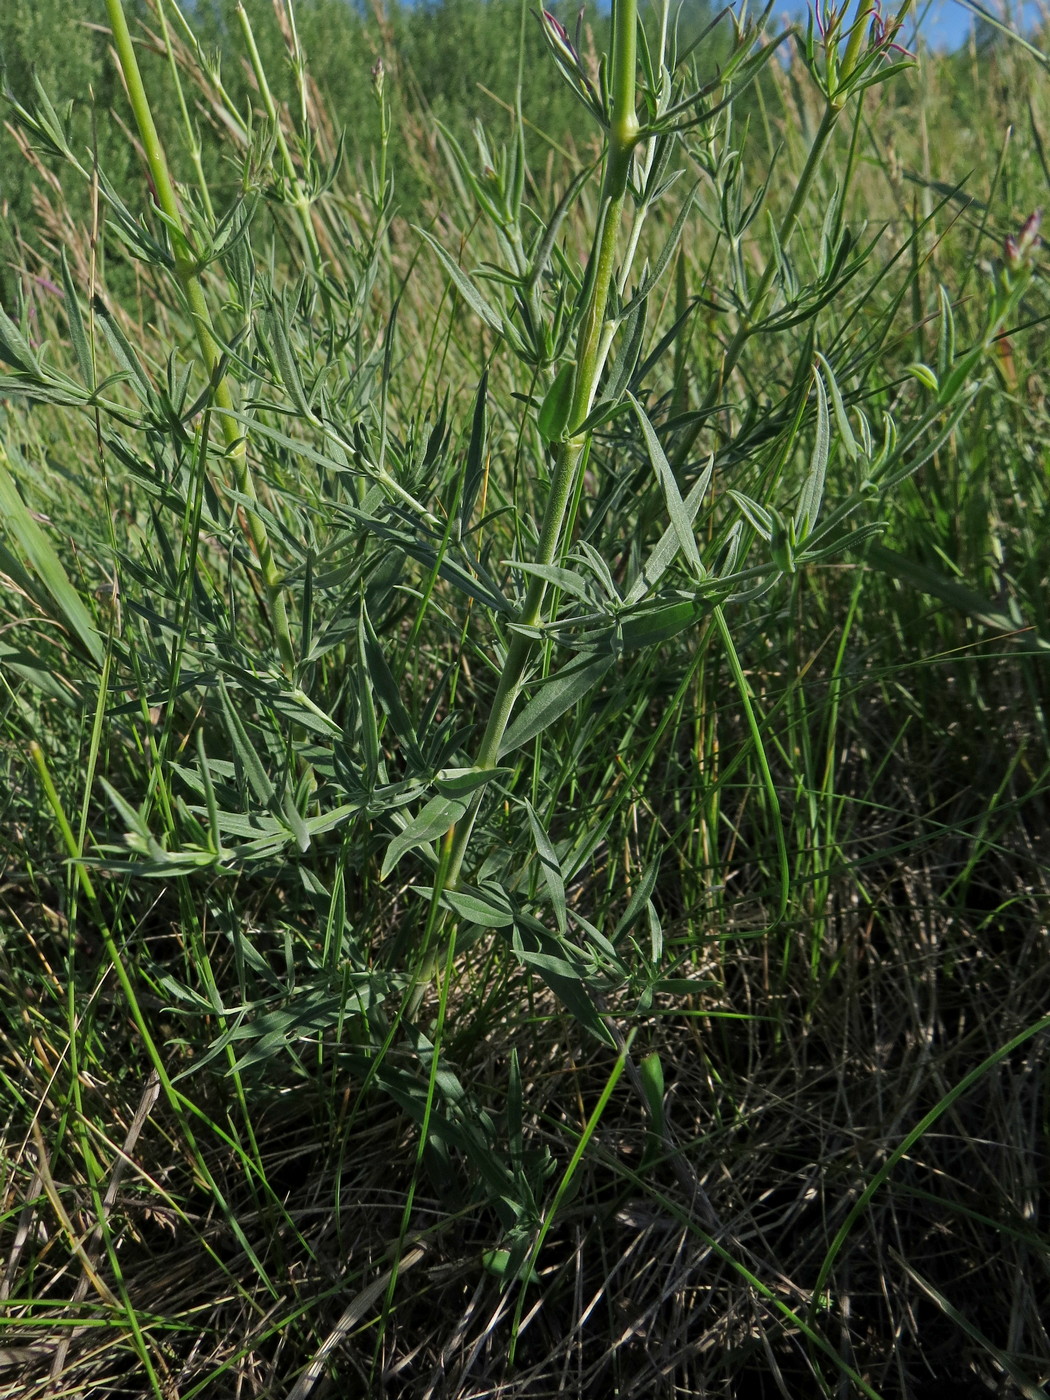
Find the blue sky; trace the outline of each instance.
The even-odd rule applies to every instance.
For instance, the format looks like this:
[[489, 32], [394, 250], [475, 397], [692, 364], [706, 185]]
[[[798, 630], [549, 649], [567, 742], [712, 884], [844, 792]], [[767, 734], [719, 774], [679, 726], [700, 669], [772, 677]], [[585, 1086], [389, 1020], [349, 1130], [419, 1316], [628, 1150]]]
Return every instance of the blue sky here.
[[964, 42], [968, 35], [973, 22], [972, 14], [955, 0], [931, 0], [928, 4], [917, 7], [914, 12], [923, 36], [931, 47], [942, 49], [954, 49]]
[[[966, 40], [975, 21], [971, 11], [955, 0], [927, 0], [926, 4], [920, 3], [914, 6], [913, 13], [927, 42], [934, 48], [954, 49]], [[1005, 20], [1013, 27], [1022, 26], [1029, 31], [1038, 21], [1037, 5], [1031, 3], [1018, 3], [997, 4], [995, 0], [983, 0], [984, 7]]]

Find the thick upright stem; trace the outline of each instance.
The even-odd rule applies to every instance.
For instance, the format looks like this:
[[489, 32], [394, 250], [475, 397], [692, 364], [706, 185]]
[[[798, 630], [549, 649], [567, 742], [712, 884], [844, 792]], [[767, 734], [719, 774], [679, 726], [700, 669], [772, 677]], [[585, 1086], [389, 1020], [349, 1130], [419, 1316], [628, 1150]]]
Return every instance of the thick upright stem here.
[[[589, 435], [578, 432], [592, 406], [602, 369], [601, 342], [610, 289], [615, 271], [617, 245], [634, 151], [640, 133], [636, 114], [637, 0], [615, 0], [613, 15], [613, 46], [611, 66], [612, 109], [599, 218], [592, 253], [595, 271], [589, 299], [579, 328], [569, 436], [557, 445], [551, 484], [534, 562], [545, 566], [555, 563], [561, 548], [566, 514]], [[493, 769], [523, 685], [524, 675], [539, 643], [519, 630], [513, 634], [476, 760], [478, 769]], [[450, 850], [446, 887], [453, 888], [457, 885], [483, 793], [481, 788], [455, 830]], [[548, 584], [534, 575], [516, 622], [523, 628], [536, 628], [541, 622]]]

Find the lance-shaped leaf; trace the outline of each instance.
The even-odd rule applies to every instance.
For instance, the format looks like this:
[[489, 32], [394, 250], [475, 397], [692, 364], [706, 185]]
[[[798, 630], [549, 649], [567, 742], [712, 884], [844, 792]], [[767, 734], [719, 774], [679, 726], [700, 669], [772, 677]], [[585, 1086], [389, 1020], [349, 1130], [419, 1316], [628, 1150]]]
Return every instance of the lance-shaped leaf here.
[[632, 614], [619, 619], [619, 638], [622, 649], [626, 652], [660, 644], [671, 639], [699, 622], [710, 611], [709, 606], [703, 599], [689, 598], [673, 602], [661, 603], [645, 607]]
[[246, 729], [231, 699], [225, 683], [220, 680], [219, 687], [220, 701], [227, 729], [238, 765], [258, 801], [268, 808], [275, 802], [276, 794], [261, 758], [250, 740]]
[[436, 239], [423, 229], [413, 226], [420, 235], [433, 247], [460, 294], [482, 320], [494, 330], [502, 333], [502, 324], [500, 316], [482, 296], [474, 284]]
[[553, 722], [598, 685], [613, 663], [613, 655], [605, 654], [595, 656], [587, 654], [578, 661], [571, 663], [543, 683], [539, 691], [529, 702], [504, 735], [499, 752], [501, 757], [511, 752], [548, 728]]
[[488, 373], [487, 369], [483, 374], [477, 391], [470, 440], [467, 452], [463, 484], [459, 508], [461, 530], [465, 533], [469, 530], [471, 517], [484, 477], [487, 452], [486, 401]]
[[27, 374], [36, 377], [42, 377], [43, 373], [40, 362], [19, 328], [0, 307], [0, 358]]
[[633, 395], [628, 395], [642, 429], [643, 437], [650, 460], [662, 488], [670, 520], [683, 556], [694, 577], [702, 579], [705, 575], [692, 528], [692, 518], [686, 509], [669, 463], [649, 419], [641, 405]]
[[459, 917], [479, 927], [489, 929], [508, 927], [515, 921], [515, 911], [504, 893], [490, 888], [475, 888], [464, 886], [445, 892], [444, 900]]
[[397, 735], [412, 763], [419, 768], [425, 767], [412, 720], [401, 697], [398, 685], [388, 665], [377, 635], [367, 614], [362, 608], [363, 628], [360, 643], [362, 650], [362, 658], [367, 667], [371, 684]]
[[538, 426], [543, 439], [549, 443], [562, 441], [568, 428], [573, 399], [573, 393], [576, 368], [573, 363], [567, 362], [561, 366], [540, 407], [538, 415]]
[[695, 194], [700, 182], [696, 182], [684, 201], [671, 232], [656, 261], [621, 314], [626, 315], [633, 312], [638, 302], [644, 301], [660, 280], [677, 248], [692, 208]]
[[513, 950], [521, 962], [538, 973], [543, 982], [551, 989], [580, 1026], [606, 1045], [615, 1049], [615, 1042], [595, 1004], [589, 982], [589, 969], [580, 952], [572, 943], [551, 933], [537, 920], [519, 912], [516, 918], [511, 942]]
[[530, 803], [526, 800], [525, 805], [539, 860], [541, 873], [550, 895], [559, 932], [564, 937], [567, 932], [567, 907], [565, 885], [562, 868], [553, 844]]
[[101, 665], [105, 653], [93, 619], [70, 580], [57, 554], [46, 535], [25, 505], [6, 467], [7, 452], [0, 444], [0, 521], [18, 544], [32, 573], [41, 584], [76, 639], [95, 663]]
[[410, 820], [388, 848], [382, 864], [381, 879], [385, 879], [389, 872], [408, 851], [419, 848], [443, 837], [462, 816], [466, 810], [467, 803], [438, 795], [428, 801], [417, 815]]
[[857, 443], [851, 427], [843, 398], [830, 365], [824, 356], [817, 351], [816, 358], [823, 370], [839, 436], [842, 445], [850, 461], [855, 462], [860, 454], [860, 448]]
[[61, 269], [65, 300], [65, 307], [71, 340], [83, 380], [89, 389], [93, 389], [95, 384], [93, 361], [77, 293], [72, 277], [65, 248], [61, 249]]
[[808, 473], [799, 501], [794, 519], [796, 540], [802, 541], [813, 530], [818, 518], [823, 497], [830, 446], [830, 424], [827, 394], [819, 371], [814, 367], [813, 375], [817, 398], [817, 430]]
[[603, 399], [610, 404], [617, 404], [627, 389], [638, 363], [644, 338], [647, 299], [636, 297], [632, 309], [626, 317], [622, 342], [602, 392]]
[[[627, 604], [639, 603], [652, 591], [677, 555], [679, 548], [678, 532], [672, 523], [666, 530], [650, 554], [643, 568], [624, 597]], [[709, 485], [713, 471], [714, 459], [712, 455], [683, 502], [683, 509], [691, 534], [693, 521]]]

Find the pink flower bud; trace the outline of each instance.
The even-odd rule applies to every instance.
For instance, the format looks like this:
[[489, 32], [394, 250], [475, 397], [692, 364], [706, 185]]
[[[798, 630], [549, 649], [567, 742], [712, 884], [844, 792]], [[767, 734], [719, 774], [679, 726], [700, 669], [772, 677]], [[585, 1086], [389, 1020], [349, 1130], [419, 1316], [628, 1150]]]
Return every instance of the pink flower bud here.
[[1040, 244], [1039, 230], [1041, 225], [1042, 213], [1041, 209], [1037, 209], [1028, 217], [1017, 236], [1008, 235], [1004, 241], [1004, 254], [1007, 265], [1011, 270], [1017, 270], [1030, 261], [1030, 255]]

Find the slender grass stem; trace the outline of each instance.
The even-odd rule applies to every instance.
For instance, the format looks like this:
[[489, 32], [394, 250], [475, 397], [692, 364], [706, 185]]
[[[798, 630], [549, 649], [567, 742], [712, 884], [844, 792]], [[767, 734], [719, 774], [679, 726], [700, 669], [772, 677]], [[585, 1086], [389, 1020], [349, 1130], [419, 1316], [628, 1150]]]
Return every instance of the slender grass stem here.
[[184, 128], [187, 151], [194, 168], [197, 186], [205, 213], [210, 222], [214, 224], [216, 219], [210, 191], [202, 163], [202, 144], [189, 112], [174, 50], [166, 12], [166, 6], [163, 1], [157, 5], [156, 12], [164, 44], [173, 86], [175, 91]]
[[208, 1185], [261, 1278], [269, 1283], [266, 1270], [245, 1236], [207, 1164], [188, 1120], [188, 1111], [198, 1112], [173, 1083], [143, 1011], [138, 995], [117, 945], [94, 884], [83, 862], [81, 853], [50, 771], [46, 756], [40, 744], [34, 740], [30, 745], [30, 755], [55, 822], [61, 842], [74, 866], [76, 882], [88, 902], [108, 960], [119, 984], [132, 1020], [138, 1032], [166, 1099], [179, 1121], [196, 1168]]
[[[678, 445], [674, 460], [676, 471], [685, 465], [706, 420], [706, 415], [717, 403], [725, 385], [736, 367], [746, 344], [765, 311], [775, 278], [777, 266], [776, 259], [770, 255], [749, 305], [724, 353], [718, 375], [713, 379], [698, 416], [686, 431]], [[805, 164], [778, 231], [779, 246], [786, 251], [807, 201], [813, 181], [832, 134], [841, 109], [829, 100], [809, 150]]]
[[277, 146], [298, 224], [300, 237], [315, 272], [320, 272], [322, 257], [310, 211], [310, 200], [300, 180], [291, 155], [280, 117], [258, 49], [251, 24], [243, 4], [237, 4], [236, 13], [248, 52], [250, 63], [268, 119], [272, 125]]
[[[171, 232], [175, 274], [192, 318], [202, 363], [213, 384], [214, 404], [219, 411], [226, 450], [232, 466], [238, 492], [253, 503], [258, 499], [247, 459], [246, 440], [236, 418], [232, 391], [223, 369], [220, 349], [212, 332], [210, 315], [200, 278], [198, 261], [193, 252], [161, 142], [153, 118], [121, 0], [105, 0], [118, 58], [159, 205]], [[281, 662], [289, 678], [295, 673], [295, 655], [281, 579], [264, 522], [256, 509], [248, 507], [247, 526], [260, 569]]]

